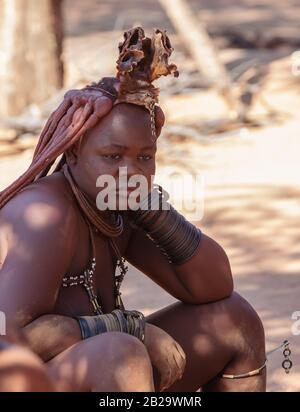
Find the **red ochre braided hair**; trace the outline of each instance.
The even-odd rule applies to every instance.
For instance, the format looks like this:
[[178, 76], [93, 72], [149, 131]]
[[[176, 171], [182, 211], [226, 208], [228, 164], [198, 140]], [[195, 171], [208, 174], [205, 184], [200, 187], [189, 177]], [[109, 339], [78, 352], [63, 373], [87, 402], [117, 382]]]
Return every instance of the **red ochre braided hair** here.
[[[119, 58], [117, 62], [117, 77], [104, 77], [98, 83], [94, 83], [78, 90], [70, 90], [64, 95], [64, 99], [57, 109], [51, 114], [42, 131], [33, 155], [32, 162], [26, 171], [8, 187], [0, 193], [0, 209], [23, 188], [40, 178], [46, 176], [55, 162], [61, 158], [53, 171], [57, 171], [61, 169], [66, 160], [64, 153], [79, 140], [84, 137], [85, 133], [96, 125], [107, 111], [105, 104], [110, 104], [108, 99], [104, 105], [103, 96], [111, 98], [112, 104], [127, 103], [141, 105], [150, 110], [158, 100], [158, 89], [152, 85], [152, 81], [163, 75], [171, 74], [178, 75], [176, 65], [168, 65], [168, 58], [173, 51], [166, 33], [155, 29], [152, 39], [146, 38], [142, 28], [138, 27], [124, 33], [124, 42], [119, 44]], [[157, 105], [155, 109], [155, 129], [158, 136], [164, 122], [164, 115]]]

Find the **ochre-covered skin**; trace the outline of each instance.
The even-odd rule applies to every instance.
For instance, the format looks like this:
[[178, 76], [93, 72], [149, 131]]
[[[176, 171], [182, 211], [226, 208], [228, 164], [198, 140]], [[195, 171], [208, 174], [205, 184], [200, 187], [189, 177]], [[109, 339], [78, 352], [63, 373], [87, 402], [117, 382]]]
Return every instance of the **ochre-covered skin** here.
[[[165, 32], [156, 29], [151, 39], [145, 37], [143, 29], [138, 27], [124, 33], [125, 41], [119, 45], [120, 54], [117, 63], [117, 77], [105, 77], [79, 90], [74, 89], [67, 92], [62, 103], [50, 116], [41, 134], [34, 153], [33, 161], [28, 170], [0, 194], [0, 209], [20, 190], [38, 178], [46, 175], [57, 158], [84, 136], [86, 132], [92, 129], [107, 112], [111, 107], [111, 102], [115, 105], [119, 103], [129, 103], [146, 107], [150, 112], [152, 133], [156, 139], [164, 122], [164, 116], [160, 108], [154, 106], [158, 101], [158, 95], [159, 89], [152, 86], [152, 81], [163, 75], [173, 74], [178, 76], [177, 67], [173, 64], [169, 64], [168, 59], [173, 50]], [[107, 97], [110, 101], [103, 102], [103, 96]], [[62, 167], [62, 161], [58, 167]]]
[[[90, 265], [91, 253], [90, 236], [86, 220], [62, 171], [62, 166], [67, 163], [79, 188], [94, 202], [99, 190], [95, 183], [97, 178], [105, 173], [119, 179], [119, 168], [126, 166], [128, 178], [139, 173], [149, 181], [155, 170], [156, 140], [152, 139], [151, 121], [148, 110], [157, 99], [158, 90], [151, 83], [161, 75], [176, 74], [176, 67], [168, 63], [172, 48], [164, 32], [156, 31], [152, 39], [145, 39], [143, 29], [134, 29], [125, 34], [125, 42], [121, 45], [118, 63], [118, 78], [105, 78], [80, 90], [70, 90], [59, 107], [52, 113], [42, 132], [31, 164], [24, 174], [0, 194], [0, 308], [6, 315], [8, 323], [13, 318], [18, 328], [22, 328], [31, 347], [47, 364], [50, 375], [61, 388], [76, 391], [110, 391], [114, 392], [163, 390], [174, 391], [196, 391], [200, 386], [205, 390], [224, 391], [265, 390], [265, 371], [259, 376], [236, 381], [220, 379], [220, 373], [237, 374], [258, 368], [265, 361], [263, 328], [257, 315], [248, 303], [233, 291], [230, 265], [225, 252], [218, 243], [203, 233], [200, 245], [192, 259], [181, 265], [172, 265], [141, 228], [133, 228], [125, 222], [123, 232], [115, 239], [121, 255], [141, 272], [175, 298], [176, 302], [146, 316], [145, 345], [129, 334], [115, 332], [101, 334], [83, 341], [75, 316], [94, 315], [87, 293], [82, 287], [62, 288], [64, 275], [77, 275]], [[98, 231], [94, 236], [97, 265], [94, 277], [94, 289], [105, 312], [111, 312], [115, 306], [114, 283], [116, 260], [109, 247], [107, 237]], [[164, 119], [162, 110], [155, 106], [156, 136], [160, 132]], [[48, 175], [50, 167], [60, 155], [64, 155], [55, 172]]]
[[134, 103], [132, 104], [143, 105], [150, 110], [153, 103], [158, 103], [158, 99], [159, 89], [155, 87], [152, 83], [161, 76], [166, 76], [172, 73], [176, 78], [178, 75], [176, 64], [170, 64], [168, 60], [173, 51], [170, 41], [165, 31], [157, 29], [153, 33], [152, 38], [146, 37], [144, 31], [140, 26], [124, 33], [124, 41], [119, 46], [120, 55], [117, 61], [117, 77], [120, 82], [119, 96], [116, 103], [121, 102]]

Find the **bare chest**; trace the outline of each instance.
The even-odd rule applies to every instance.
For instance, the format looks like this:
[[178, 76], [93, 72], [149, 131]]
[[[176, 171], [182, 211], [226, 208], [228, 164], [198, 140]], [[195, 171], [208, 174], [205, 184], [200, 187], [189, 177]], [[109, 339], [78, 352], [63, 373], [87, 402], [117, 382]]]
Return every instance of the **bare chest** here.
[[[85, 234], [81, 234], [78, 250], [75, 255], [70, 270], [66, 275], [72, 281], [67, 283], [75, 283], [67, 287], [63, 286], [63, 281], [56, 302], [55, 313], [67, 316], [90, 315], [94, 314], [93, 306], [90, 300], [90, 296], [82, 281], [80, 282], [84, 274], [87, 275], [91, 271], [92, 288], [102, 309], [104, 313], [111, 312], [115, 307], [115, 275], [119, 275], [119, 269], [117, 266], [117, 256], [110, 244], [108, 238], [98, 235], [94, 236], [96, 257], [94, 256], [89, 237], [88, 230]], [[125, 228], [121, 236], [115, 238], [115, 242], [122, 256], [128, 244], [130, 233], [130, 228]], [[94, 270], [92, 272], [92, 262], [93, 256], [96, 263]]]

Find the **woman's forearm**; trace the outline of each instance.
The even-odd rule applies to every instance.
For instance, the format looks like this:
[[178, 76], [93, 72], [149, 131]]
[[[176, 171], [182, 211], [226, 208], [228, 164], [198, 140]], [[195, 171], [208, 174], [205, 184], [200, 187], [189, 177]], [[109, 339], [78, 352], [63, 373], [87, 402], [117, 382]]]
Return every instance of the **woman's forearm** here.
[[82, 340], [80, 328], [76, 319], [65, 316], [51, 314], [47, 315], [44, 315], [36, 319], [24, 327], [23, 331], [31, 349], [46, 362], [74, 344]]
[[169, 205], [162, 189], [154, 188], [151, 194], [155, 201], [154, 205], [161, 203], [160, 208], [149, 209], [150, 199], [150, 194], [143, 202], [140, 208], [129, 213], [129, 219], [133, 227], [142, 229], [166, 257], [171, 265], [174, 273], [182, 285], [189, 294], [192, 301], [198, 304], [219, 300], [229, 296], [232, 292], [233, 288], [233, 283], [229, 261], [225, 252], [219, 244], [205, 234], [191, 222], [190, 222], [170, 204]]
[[201, 242], [194, 256], [189, 260], [181, 265], [173, 265], [174, 271], [181, 282], [189, 292], [195, 304], [205, 303], [222, 299], [230, 296], [233, 290], [233, 280], [229, 260], [223, 248], [215, 241], [202, 233]]

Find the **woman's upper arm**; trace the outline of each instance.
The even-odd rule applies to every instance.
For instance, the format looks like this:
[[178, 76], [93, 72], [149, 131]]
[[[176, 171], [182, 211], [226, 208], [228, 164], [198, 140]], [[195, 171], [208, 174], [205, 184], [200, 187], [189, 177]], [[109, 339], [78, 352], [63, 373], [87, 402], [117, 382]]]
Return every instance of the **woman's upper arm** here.
[[222, 299], [228, 296], [232, 293], [233, 283], [229, 261], [225, 252], [219, 244], [209, 237], [202, 233], [202, 237], [200, 245], [193, 257], [181, 265], [175, 266], [169, 263], [167, 259], [156, 245], [149, 239], [144, 231], [140, 229], [135, 229], [132, 234], [124, 257], [174, 297], [181, 301], [188, 303], [206, 303]]
[[0, 271], [0, 310], [5, 313], [7, 319], [14, 319], [19, 326], [24, 326], [37, 317], [50, 311], [55, 303], [63, 274], [67, 270], [73, 255], [73, 241], [75, 237], [72, 231], [76, 226], [71, 212], [67, 217], [61, 203], [57, 204], [45, 194], [25, 194], [14, 201], [9, 202], [1, 212], [0, 227], [5, 233], [7, 253]]
[[164, 254], [160, 250], [147, 236], [143, 230], [138, 228], [133, 230], [126, 250], [124, 256], [129, 262], [140, 270], [175, 298], [179, 300], [189, 302], [191, 298], [190, 294], [184, 285], [177, 276], [172, 266], [168, 261]]

